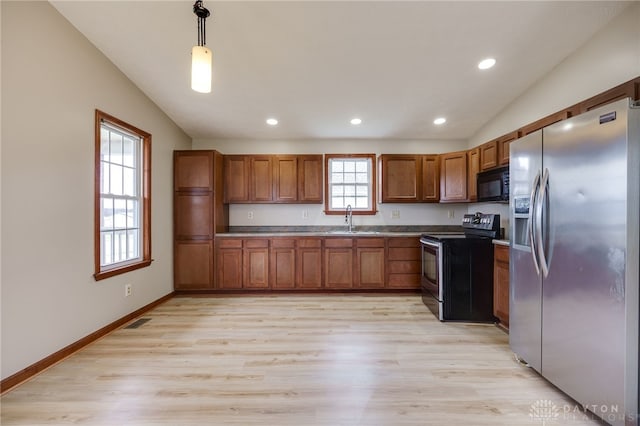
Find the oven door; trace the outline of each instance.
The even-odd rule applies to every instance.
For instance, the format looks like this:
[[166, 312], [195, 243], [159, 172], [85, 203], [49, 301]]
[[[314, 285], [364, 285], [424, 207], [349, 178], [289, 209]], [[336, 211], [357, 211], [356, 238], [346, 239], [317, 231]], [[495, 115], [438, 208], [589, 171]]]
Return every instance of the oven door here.
[[443, 310], [442, 267], [443, 263], [442, 258], [442, 243], [436, 242], [421, 238], [422, 252], [422, 271], [421, 276], [422, 298], [425, 305], [442, 321], [444, 320], [443, 315]]

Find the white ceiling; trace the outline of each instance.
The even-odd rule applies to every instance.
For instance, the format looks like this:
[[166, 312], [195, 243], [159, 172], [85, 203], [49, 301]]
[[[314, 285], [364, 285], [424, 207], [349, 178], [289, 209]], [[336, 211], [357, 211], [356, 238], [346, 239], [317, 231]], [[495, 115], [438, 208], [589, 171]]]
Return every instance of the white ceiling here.
[[[177, 1], [50, 1], [54, 6], [190, 136], [196, 139], [311, 139], [334, 138], [427, 139], [466, 139], [587, 40], [632, 2], [556, 1], [464, 2], [400, 1], [203, 1], [213, 14], [207, 21], [207, 46], [214, 51], [213, 92], [205, 95], [190, 90], [190, 49], [197, 41], [196, 18], [192, 11], [193, 0]], [[497, 65], [487, 72], [476, 69], [478, 61], [489, 56], [497, 58]], [[438, 127], [431, 123], [438, 116], [448, 117], [446, 125]], [[274, 116], [281, 122], [277, 127], [266, 126], [265, 119]], [[364, 123], [353, 127], [348, 121], [358, 115]]]

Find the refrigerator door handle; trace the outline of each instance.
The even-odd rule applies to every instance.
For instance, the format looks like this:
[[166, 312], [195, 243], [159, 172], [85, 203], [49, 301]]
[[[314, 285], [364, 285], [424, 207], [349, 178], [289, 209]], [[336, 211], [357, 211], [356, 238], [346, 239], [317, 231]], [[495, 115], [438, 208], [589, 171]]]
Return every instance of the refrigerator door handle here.
[[545, 278], [548, 276], [549, 271], [548, 264], [545, 253], [545, 247], [542, 230], [543, 208], [545, 207], [545, 203], [549, 180], [549, 170], [545, 168], [540, 185], [540, 190], [538, 194], [538, 199], [536, 203], [536, 229], [537, 251], [540, 262], [540, 268]]
[[530, 199], [529, 208], [528, 227], [528, 231], [530, 242], [531, 253], [533, 261], [537, 275], [540, 275], [540, 270], [538, 258], [536, 251], [537, 246], [534, 231], [535, 210], [536, 196], [538, 194], [541, 175], [539, 170], [534, 179], [531, 192]]

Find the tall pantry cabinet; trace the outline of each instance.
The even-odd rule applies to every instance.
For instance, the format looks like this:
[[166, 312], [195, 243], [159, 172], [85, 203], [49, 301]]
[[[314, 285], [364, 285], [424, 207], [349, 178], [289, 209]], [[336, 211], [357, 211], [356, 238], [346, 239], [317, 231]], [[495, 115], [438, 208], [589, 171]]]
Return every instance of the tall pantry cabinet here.
[[174, 289], [179, 290], [214, 289], [214, 237], [216, 232], [226, 232], [228, 228], [228, 205], [224, 203], [223, 168], [223, 156], [216, 151], [206, 150], [195, 150], [191, 151], [174, 151]]

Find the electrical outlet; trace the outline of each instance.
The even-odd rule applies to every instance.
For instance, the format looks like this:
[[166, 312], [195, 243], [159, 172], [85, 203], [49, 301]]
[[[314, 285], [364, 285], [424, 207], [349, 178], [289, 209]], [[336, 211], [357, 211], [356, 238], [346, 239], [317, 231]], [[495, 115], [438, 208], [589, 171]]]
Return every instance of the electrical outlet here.
[[448, 210], [448, 218], [454, 218], [454, 210]]
[[308, 219], [309, 217], [309, 211], [305, 209], [304, 211], [303, 209], [302, 215], [303, 219]]
[[400, 210], [393, 210], [391, 214], [391, 218], [394, 219], [399, 219], [400, 217]]
[[247, 214], [247, 218], [250, 220], [253, 220], [254, 216], [254, 212], [253, 211], [249, 211]]
[[131, 296], [132, 294], [132, 285], [130, 284], [126, 284], [125, 287], [125, 297]]

